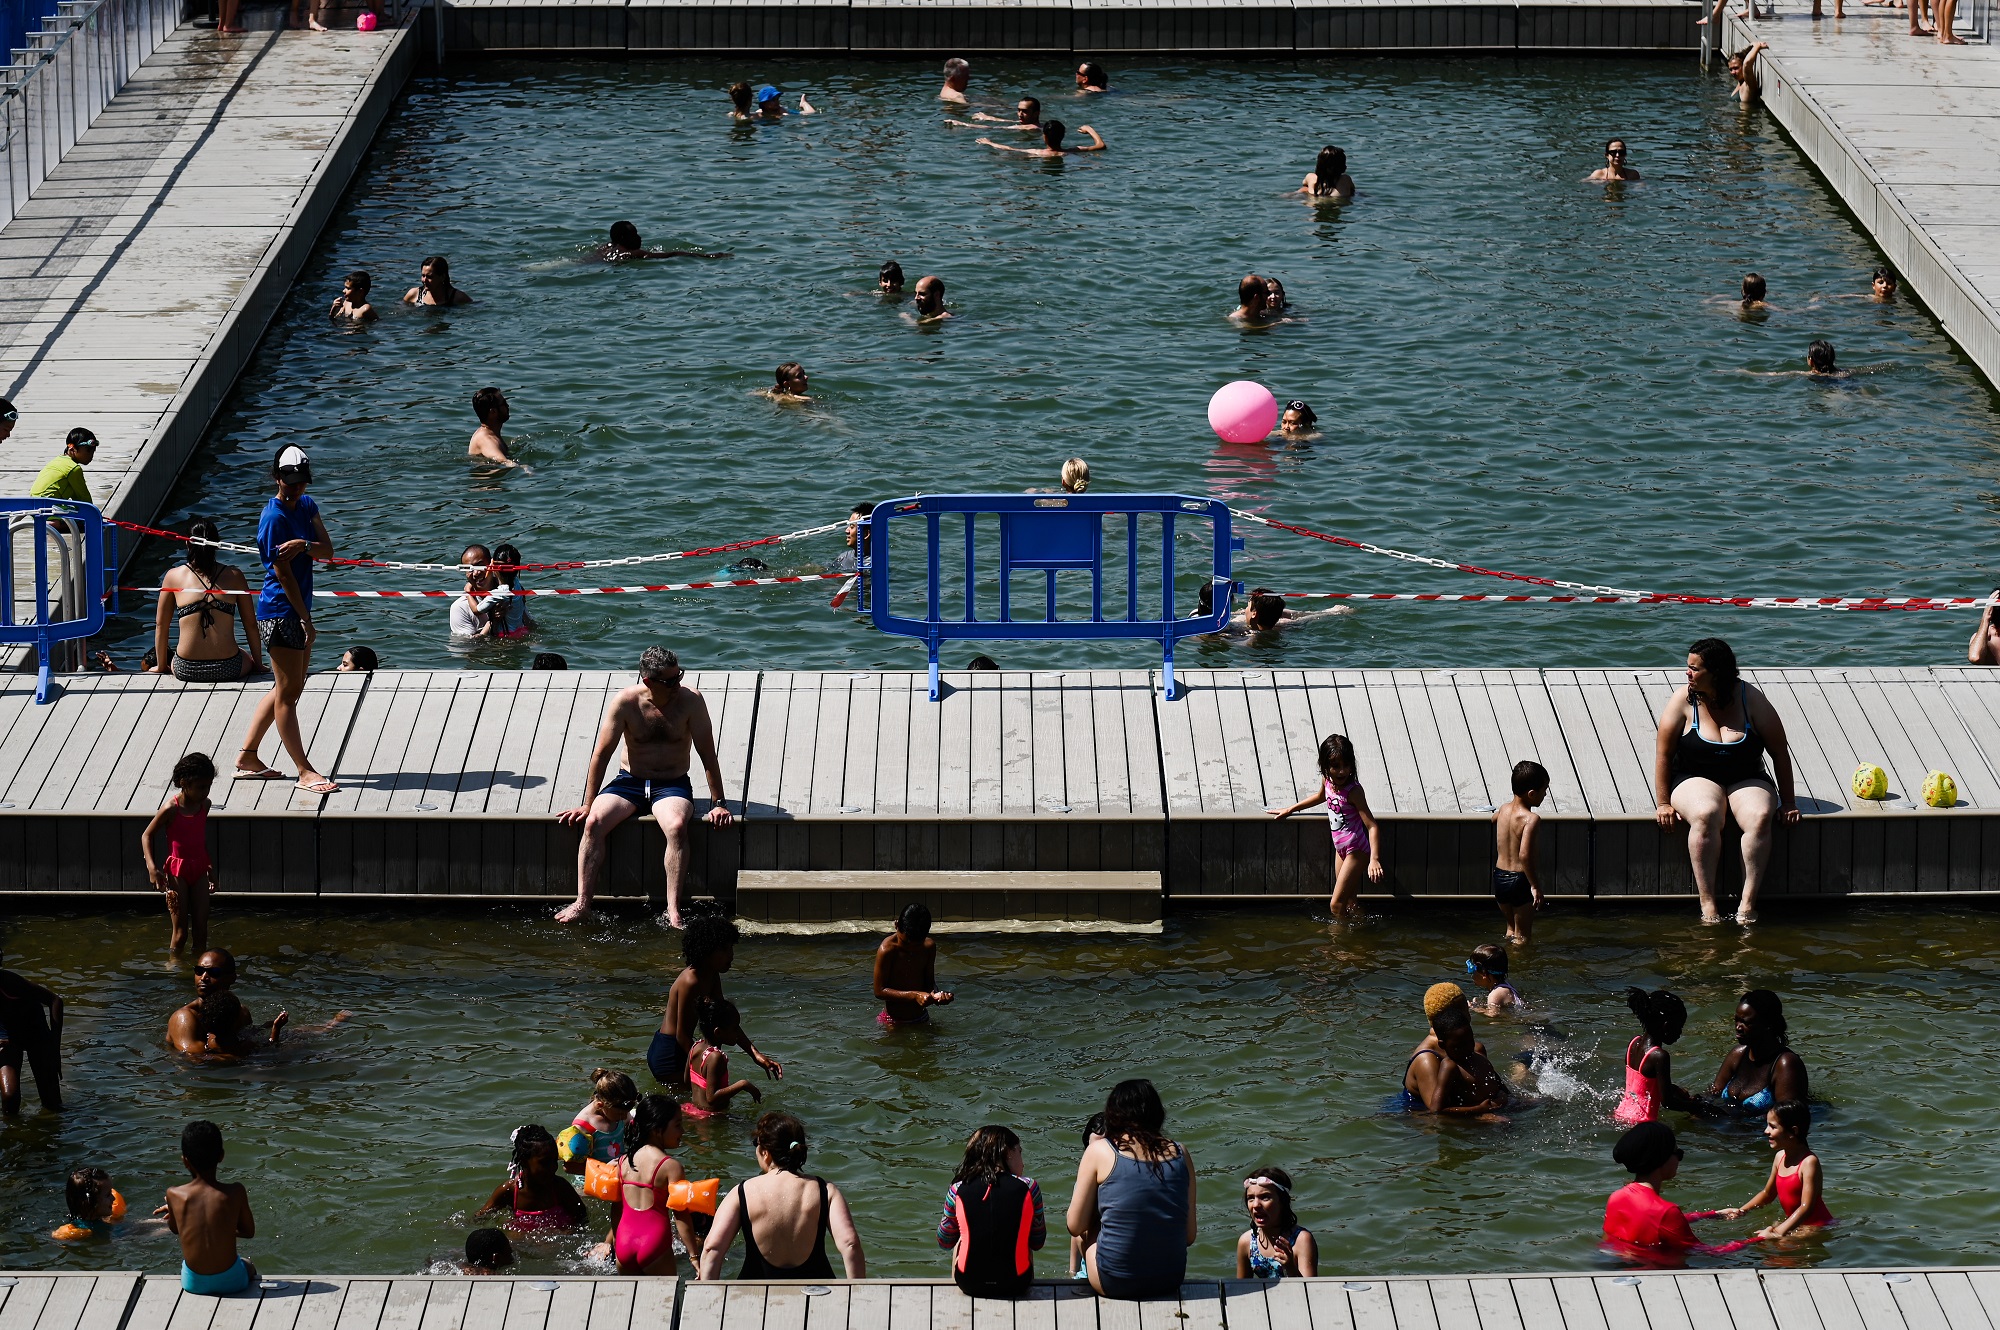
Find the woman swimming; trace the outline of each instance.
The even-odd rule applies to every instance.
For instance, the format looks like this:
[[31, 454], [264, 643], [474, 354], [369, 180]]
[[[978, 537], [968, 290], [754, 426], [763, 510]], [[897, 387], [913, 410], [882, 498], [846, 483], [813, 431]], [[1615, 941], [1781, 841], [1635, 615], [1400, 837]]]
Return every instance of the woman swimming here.
[[556, 1140], [541, 1125], [529, 1124], [517, 1128], [510, 1137], [512, 1153], [507, 1180], [499, 1184], [479, 1214], [503, 1210], [512, 1213], [511, 1226], [522, 1232], [541, 1232], [573, 1229], [584, 1225], [587, 1216], [581, 1195], [559, 1173]]
[[1738, 1044], [1724, 1060], [1712, 1084], [1708, 1104], [1725, 1116], [1763, 1117], [1775, 1103], [1787, 1101], [1808, 1102], [1809, 1075], [1801, 1057], [1787, 1046], [1788, 1029], [1779, 996], [1763, 989], [1744, 992], [1736, 1009], [1735, 1028]]
[[1648, 993], [1634, 986], [1624, 990], [1627, 1003], [1641, 1024], [1643, 1033], [1630, 1041], [1625, 1057], [1625, 1087], [1613, 1119], [1625, 1127], [1657, 1120], [1663, 1106], [1687, 1111], [1694, 1104], [1687, 1092], [1671, 1082], [1671, 1056], [1667, 1049], [1681, 1037], [1686, 1023], [1686, 1007], [1679, 997], [1666, 989]]

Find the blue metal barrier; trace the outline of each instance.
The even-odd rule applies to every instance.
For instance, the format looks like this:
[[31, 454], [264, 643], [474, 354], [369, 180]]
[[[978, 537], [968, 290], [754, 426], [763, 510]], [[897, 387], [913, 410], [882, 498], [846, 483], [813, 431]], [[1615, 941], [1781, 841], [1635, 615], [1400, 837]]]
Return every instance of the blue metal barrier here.
[[[939, 648], [944, 639], [1056, 640], [1157, 639], [1162, 647], [1166, 697], [1181, 697], [1173, 676], [1174, 643], [1183, 636], [1220, 631], [1232, 611], [1231, 555], [1242, 543], [1231, 535], [1230, 511], [1222, 501], [1178, 495], [1110, 494], [1102, 495], [925, 495], [882, 502], [875, 507], [860, 538], [863, 604], [881, 631], [924, 639], [928, 650], [931, 700], [939, 699]], [[1201, 523], [1210, 533], [1209, 582], [1224, 588], [1211, 613], [1182, 616], [1176, 612], [1176, 538], [1180, 524]], [[901, 550], [912, 527], [922, 528], [925, 608], [921, 617], [894, 613], [893, 598], [900, 587]], [[944, 515], [963, 516], [963, 612], [946, 614], [941, 580]], [[1068, 571], [1090, 576], [1089, 616], [1061, 618], [1058, 611], [1057, 574]], [[1125, 519], [1108, 547], [1123, 554], [1123, 596], [1120, 610], [1106, 610], [1107, 517]], [[1159, 520], [1158, 586], [1141, 576], [1140, 520], [1151, 515]], [[1016, 602], [1012, 584], [1016, 573], [1041, 574], [1044, 593], [1026, 610]], [[996, 519], [998, 558], [982, 572], [978, 537], [981, 517]], [[997, 581], [998, 617], [979, 617], [979, 593]], [[1144, 599], [1159, 606], [1157, 614], [1141, 613], [1142, 580], [1149, 582]]]
[[[5, 517], [5, 553], [0, 559], [0, 645], [34, 644], [38, 650], [39, 667], [36, 702], [52, 701], [52, 649], [57, 642], [88, 638], [101, 630], [105, 619], [105, 528], [100, 511], [93, 505], [75, 501], [34, 498], [0, 498], [0, 517]], [[16, 534], [32, 535], [34, 576], [33, 617], [29, 622], [17, 621]], [[58, 580], [51, 580], [50, 555], [52, 541], [58, 555]]]

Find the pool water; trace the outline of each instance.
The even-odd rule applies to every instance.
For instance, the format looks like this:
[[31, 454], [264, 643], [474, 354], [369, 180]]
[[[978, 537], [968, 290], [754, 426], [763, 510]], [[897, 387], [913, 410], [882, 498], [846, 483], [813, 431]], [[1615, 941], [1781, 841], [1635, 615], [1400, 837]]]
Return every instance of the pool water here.
[[[1496, 932], [1486, 909], [1389, 913], [1342, 931], [1294, 912], [1176, 916], [1160, 937], [1025, 936], [942, 939], [941, 978], [959, 997], [929, 1028], [882, 1030], [869, 994], [870, 937], [746, 939], [726, 984], [754, 1037], [787, 1071], [763, 1099], [809, 1124], [811, 1164], [848, 1193], [874, 1276], [942, 1276], [933, 1228], [966, 1135], [987, 1121], [1014, 1125], [1045, 1191], [1053, 1234], [1037, 1271], [1062, 1274], [1062, 1223], [1085, 1119], [1119, 1078], [1152, 1077], [1198, 1168], [1200, 1236], [1188, 1266], [1197, 1278], [1231, 1275], [1242, 1177], [1267, 1164], [1293, 1173], [1301, 1218], [1320, 1237], [1325, 1273], [1597, 1269], [1611, 1262], [1596, 1246], [1604, 1197], [1625, 1179], [1610, 1159], [1620, 1056], [1636, 1027], [1618, 994], [1626, 983], [1675, 987], [1692, 1012], [1673, 1064], [1677, 1082], [1702, 1091], [1728, 1047], [1734, 998], [1746, 986], [1779, 990], [1818, 1102], [1814, 1137], [1838, 1225], [1824, 1240], [1723, 1258], [1732, 1263], [1872, 1265], [1991, 1263], [2000, 1226], [2000, 1134], [1985, 1079], [2000, 916], [1962, 907], [1909, 912], [1818, 906], [1773, 914], [1749, 936], [1664, 913], [1551, 908], [1515, 968], [1528, 1016], [1478, 1021], [1479, 1034], [1502, 1069], [1529, 1045], [1546, 1051], [1561, 1096], [1499, 1124], [1436, 1124], [1382, 1111], [1423, 1028], [1421, 994]], [[248, 1184], [259, 1232], [244, 1248], [267, 1272], [414, 1272], [457, 1251], [479, 1205], [504, 1176], [509, 1130], [530, 1120], [558, 1130], [586, 1101], [593, 1066], [627, 1069], [648, 1089], [643, 1057], [676, 966], [674, 935], [650, 922], [602, 918], [578, 934], [530, 914], [247, 912], [225, 901], [215, 933], [238, 951], [243, 999], [260, 1019], [284, 1005], [300, 1024], [355, 1010], [344, 1029], [244, 1066], [190, 1067], [163, 1047], [166, 1016], [191, 994], [191, 971], [166, 963], [164, 919], [130, 912], [16, 917], [4, 936], [6, 963], [68, 999], [68, 1113], [30, 1112], [0, 1127], [0, 1268], [174, 1268], [173, 1239], [157, 1231], [81, 1247], [52, 1243], [65, 1168], [101, 1163], [141, 1214], [177, 1176], [179, 1127], [199, 1115], [221, 1124], [230, 1150], [223, 1174]], [[1739, 1203], [1759, 1186], [1770, 1156], [1756, 1129], [1671, 1118], [1688, 1155], [1671, 1195], [1691, 1209]], [[692, 1126], [680, 1156], [693, 1176], [745, 1177], [751, 1110]], [[516, 1239], [526, 1272], [585, 1271], [584, 1238]], [[1749, 1220], [1703, 1226], [1721, 1238], [1750, 1232]]]
[[[1116, 94], [1080, 101], [1065, 66], [982, 60], [973, 86], [984, 110], [1010, 119], [1016, 91], [1041, 94], [1048, 114], [1101, 129], [1111, 150], [1052, 162], [993, 152], [939, 107], [929, 63], [469, 63], [412, 84], [165, 517], [216, 516], [233, 539], [249, 540], [277, 445], [306, 446], [328, 525], [342, 554], [451, 563], [466, 542], [514, 540], [530, 561], [623, 556], [713, 544], [836, 522], [854, 502], [915, 493], [1052, 487], [1066, 455], [1088, 458], [1098, 489], [1213, 493], [1244, 509], [1408, 550], [1587, 582], [1713, 594], [1978, 594], [2000, 582], [2000, 401], [1917, 302], [1865, 299], [1879, 254], [1762, 112], [1743, 113], [1694, 62], [1356, 60], [1291, 64], [1157, 63], [1115, 69]], [[1752, 665], [1958, 661], [1971, 615], [1406, 605], [1377, 605], [1260, 641], [1203, 644], [1190, 663], [1659, 665], [1708, 632], [1725, 632]], [[392, 667], [515, 666], [548, 649], [577, 665], [622, 666], [663, 640], [703, 667], [912, 667], [921, 648], [830, 608], [826, 585], [534, 602], [533, 640], [454, 651], [443, 602], [322, 602], [323, 664], [366, 642]], [[1499, 591], [1520, 587], [1371, 557], [1255, 529], [1238, 566], [1246, 583], [1287, 591]], [[1239, 376], [1313, 403], [1324, 435], [1305, 444], [1219, 445], [1204, 421], [1209, 394]], [[509, 392], [521, 471], [498, 474], [467, 463], [471, 392], [490, 383]], [[878, 265], [945, 276], [954, 320], [922, 329], [872, 292]], [[821, 115], [736, 128], [722, 88], [744, 75], [809, 92]], [[580, 258], [622, 216], [653, 245], [733, 252], [734, 258], [606, 266]], [[1287, 283], [1294, 321], [1248, 332], [1226, 321], [1238, 277], [1255, 269]], [[1146, 665], [1143, 644], [1000, 644], [1003, 665]], [[1290, 195], [1324, 141], [1345, 146], [1362, 197], [1344, 208]], [[397, 304], [426, 253], [445, 253], [474, 306], [421, 313]], [[711, 578], [725, 559], [531, 576], [530, 587]], [[372, 271], [383, 319], [359, 331], [332, 326], [324, 311], [354, 268]], [[755, 396], [789, 358], [806, 363], [817, 402], [790, 409]], [[1628, 138], [1641, 184], [1583, 185], [1610, 133]], [[451, 574], [323, 573], [323, 588], [458, 587]], [[780, 574], [830, 565], [837, 536], [756, 552]], [[1830, 384], [1785, 374], [1824, 336], [1856, 376]], [[1771, 282], [1769, 317], [1743, 322], [1727, 303], [1751, 268]], [[112, 641], [134, 658], [151, 632], [150, 604], [129, 602]]]

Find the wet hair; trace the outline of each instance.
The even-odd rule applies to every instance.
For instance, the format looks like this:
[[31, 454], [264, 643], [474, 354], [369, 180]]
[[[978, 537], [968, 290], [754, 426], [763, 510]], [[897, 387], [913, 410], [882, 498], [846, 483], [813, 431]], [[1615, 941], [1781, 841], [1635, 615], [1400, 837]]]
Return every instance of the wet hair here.
[[1808, 1138], [1811, 1124], [1811, 1113], [1809, 1103], [1797, 1100], [1789, 1100], [1775, 1103], [1770, 1111], [1776, 1115], [1779, 1126], [1803, 1142]]
[[1345, 150], [1333, 145], [1325, 145], [1318, 153], [1314, 170], [1315, 178], [1314, 193], [1324, 195], [1334, 193], [1339, 177], [1346, 173], [1347, 165]]
[[212, 783], [216, 776], [216, 768], [209, 755], [201, 752], [190, 752], [177, 761], [172, 771], [172, 781], [177, 786], [189, 783]]
[[421, 266], [431, 270], [431, 286], [442, 288], [448, 292], [454, 289], [451, 282], [449, 264], [447, 258], [441, 255], [425, 257]]
[[905, 283], [905, 274], [899, 263], [893, 259], [882, 264], [878, 274], [878, 283], [885, 281], [892, 283], [895, 287], [899, 288]]
[[1684, 1030], [1687, 1018], [1687, 1010], [1682, 1000], [1670, 990], [1661, 989], [1649, 993], [1633, 985], [1625, 990], [1626, 1002], [1648, 1036], [1657, 1044], [1666, 1045], [1677, 1041]]
[[517, 566], [523, 562], [519, 548], [511, 543], [503, 543], [494, 547], [492, 554], [492, 562], [500, 567], [495, 570], [496, 579], [511, 587], [519, 587], [520, 577]]
[[1261, 309], [1268, 298], [1269, 287], [1267, 282], [1255, 273], [1246, 276], [1239, 282], [1238, 297], [1240, 305], [1251, 310]]
[[476, 391], [472, 398], [472, 408], [477, 418], [483, 423], [488, 415], [498, 410], [505, 405], [505, 397], [501, 390], [496, 387], [485, 387]]
[[1689, 654], [1698, 657], [1704, 666], [1717, 680], [1717, 696], [1735, 686], [1741, 677], [1734, 651], [1727, 642], [1719, 638], [1710, 637], [1698, 640], [1689, 647]]
[[1197, 590], [1197, 615], [1204, 617], [1210, 616], [1215, 612], [1214, 605], [1215, 584], [1213, 578], [1200, 584]]
[[728, 87], [728, 92], [737, 110], [746, 113], [751, 109], [752, 101], [752, 87], [748, 82], [740, 80]]
[[1266, 283], [1268, 290], [1267, 305], [1274, 304], [1281, 309], [1290, 305], [1282, 281], [1275, 277], [1266, 277]]
[[717, 951], [727, 947], [732, 947], [740, 940], [740, 930], [732, 920], [718, 913], [703, 913], [688, 920], [681, 942], [682, 957], [689, 967], [699, 969], [704, 966]]
[[1250, 597], [1247, 612], [1247, 621], [1253, 628], [1272, 628], [1282, 621], [1285, 610], [1283, 598], [1260, 588]]
[[1085, 62], [1081, 67], [1081, 71], [1085, 77], [1087, 85], [1102, 87], [1107, 86], [1107, 79], [1102, 66], [1094, 62]]
[[796, 361], [788, 361], [777, 366], [774, 372], [775, 387], [780, 390], [785, 390], [787, 380], [796, 375], [804, 373], [803, 365]]
[[1086, 1121], [1081, 1132], [1082, 1143], [1087, 1147], [1093, 1136], [1101, 1136], [1105, 1134], [1105, 1115], [1101, 1111], [1092, 1114]]
[[65, 1187], [65, 1200], [68, 1212], [72, 1217], [89, 1220], [97, 1219], [104, 1199], [109, 1196], [112, 1190], [110, 1174], [101, 1167], [80, 1167], [69, 1172]]
[[1663, 1122], [1652, 1121], [1636, 1125], [1622, 1135], [1613, 1150], [1613, 1159], [1636, 1177], [1642, 1177], [1657, 1170], [1674, 1156], [1678, 1147], [1673, 1129]]
[[1898, 275], [1892, 267], [1882, 266], [1874, 269], [1871, 278], [1871, 284], [1875, 281], [1886, 281], [1892, 286], [1900, 285]]
[[1615, 137], [1607, 140], [1604, 145], [1604, 152], [1608, 155], [1611, 149], [1614, 144], [1625, 144], [1626, 141], [1621, 138]]
[[1114, 1147], [1122, 1146], [1154, 1157], [1141, 1162], [1157, 1174], [1162, 1172], [1164, 1163], [1173, 1150], [1173, 1142], [1163, 1134], [1165, 1109], [1155, 1087], [1147, 1079], [1130, 1079], [1119, 1083], [1108, 1093], [1104, 1110], [1104, 1134]]
[[1821, 373], [1832, 373], [1836, 367], [1836, 351], [1832, 343], [1825, 339], [1818, 339], [1809, 344], [1807, 355], [1808, 366], [1814, 371]]
[[372, 287], [372, 279], [369, 273], [364, 270], [357, 270], [347, 275], [345, 281], [358, 292], [365, 295]]
[[526, 1124], [519, 1127], [511, 1134], [510, 1141], [511, 1151], [510, 1166], [513, 1171], [518, 1172], [525, 1169], [530, 1162], [546, 1150], [552, 1154], [557, 1150], [556, 1139], [546, 1128], [538, 1124]]
[[492, 1227], [474, 1229], [467, 1235], [465, 1246], [465, 1258], [467, 1265], [480, 1270], [496, 1270], [514, 1264], [515, 1258], [510, 1240], [503, 1229]]
[[970, 671], [997, 671], [999, 667], [991, 657], [984, 655], [979, 655], [969, 661], [966, 668]]
[[681, 1117], [682, 1109], [680, 1103], [670, 1096], [654, 1093], [639, 1098], [626, 1134], [629, 1154], [636, 1154], [638, 1148], [648, 1143], [654, 1134], [665, 1129]]
[[1319, 747], [1317, 757], [1319, 769], [1327, 779], [1331, 779], [1335, 765], [1344, 765], [1350, 773], [1358, 774], [1353, 746], [1346, 736], [1336, 733], [1325, 737]]
[[1518, 797], [1537, 790], [1546, 790], [1550, 784], [1549, 774], [1541, 764], [1532, 760], [1523, 760], [1516, 763], [1511, 772], [1510, 781], [1512, 792]]
[[642, 652], [639, 671], [642, 679], [649, 681], [663, 681], [680, 668], [676, 653], [662, 646], [655, 645], [647, 648]]
[[211, 1034], [220, 1034], [230, 1038], [241, 1025], [242, 1005], [231, 991], [224, 989], [199, 996], [193, 1004], [196, 1033], [204, 1039]]
[[224, 1156], [224, 1143], [219, 1127], [208, 1120], [195, 1120], [186, 1124], [182, 1133], [180, 1149], [182, 1155], [193, 1168], [202, 1173], [213, 1172]]
[[141, 658], [141, 671], [154, 671], [158, 665], [158, 656], [155, 648], [149, 647]]
[[628, 1074], [597, 1067], [590, 1072], [593, 1100], [615, 1105], [623, 1105], [629, 1110], [640, 1098], [635, 1084]]
[[1085, 493], [1091, 482], [1090, 468], [1087, 461], [1079, 457], [1071, 457], [1064, 462], [1060, 474], [1061, 485], [1063, 490], [1070, 493]]
[[1041, 122], [1041, 128], [1045, 143], [1048, 148], [1060, 150], [1067, 130], [1066, 125], [1060, 119], [1051, 118]]
[[1498, 945], [1489, 943], [1476, 946], [1470, 954], [1470, 959], [1478, 970], [1494, 977], [1504, 979], [1509, 972], [1509, 958], [1507, 952]]
[[641, 245], [641, 237], [634, 223], [628, 220], [622, 220], [613, 223], [609, 229], [609, 240], [615, 246], [626, 249], [638, 249]]
[[1008, 1174], [1008, 1154], [1021, 1146], [1020, 1137], [1008, 1127], [988, 1124], [976, 1130], [968, 1141], [964, 1157], [953, 1176], [953, 1183], [992, 1182]]
[[379, 660], [376, 652], [370, 647], [364, 645], [349, 648], [346, 654], [350, 655], [357, 670], [371, 673], [379, 668]]
[[850, 517], [871, 517], [874, 510], [874, 505], [866, 502], [854, 504], [850, 511]]
[[1287, 1232], [1298, 1223], [1292, 1200], [1293, 1181], [1287, 1171], [1274, 1166], [1261, 1166], [1243, 1180], [1245, 1187], [1260, 1181], [1266, 1185], [1274, 1184], [1279, 1192], [1279, 1199], [1282, 1209], [1279, 1227], [1280, 1231]]
[[958, 57], [951, 57], [946, 60], [943, 67], [943, 73], [948, 78], [961, 74], [969, 74], [970, 64], [965, 59]]
[[567, 663], [565, 658], [557, 653], [544, 652], [536, 654], [533, 658], [531, 668], [535, 670], [567, 670]]
[[767, 1112], [759, 1118], [753, 1130], [753, 1145], [768, 1155], [781, 1170], [797, 1174], [804, 1165], [808, 1151], [806, 1128], [799, 1118], [787, 1113]]
[[702, 1035], [712, 1043], [721, 1035], [740, 1024], [740, 1012], [728, 998], [704, 998], [699, 1006], [697, 1019]]
[[1292, 399], [1286, 403], [1285, 413], [1297, 412], [1301, 418], [1300, 423], [1306, 426], [1316, 425], [1317, 418], [1316, 414], [1309, 404], [1302, 399]]
[[1744, 992], [1739, 999], [1738, 1006], [1749, 1006], [1756, 1017], [1765, 1025], [1774, 1029], [1780, 1047], [1787, 1047], [1788, 1025], [1783, 1012], [1781, 999], [1773, 990], [1757, 989]]
[[94, 448], [99, 446], [99, 440], [92, 431], [84, 427], [77, 427], [69, 431], [66, 437], [66, 447], [76, 447], [80, 446]]
[[[215, 546], [194, 543], [191, 539], [185, 552], [183, 562], [211, 583], [219, 574], [218, 552]], [[221, 538], [218, 525], [210, 519], [198, 517], [190, 521], [186, 534], [194, 540], [207, 541], [217, 541]]]
[[[1022, 123], [1038, 122], [1040, 118], [1041, 104], [1037, 98], [1031, 97], [1023, 97], [1020, 102], [1025, 103], [1028, 113], [1027, 121]], [[1017, 105], [1017, 114], [1021, 108]]]
[[1742, 298], [1744, 302], [1763, 301], [1767, 292], [1767, 283], [1761, 275], [1753, 272], [1743, 276], [1741, 287]]
[[932, 914], [927, 906], [919, 902], [913, 902], [902, 909], [896, 920], [895, 927], [899, 933], [914, 940], [920, 940], [929, 936], [932, 925]]
[[1471, 1029], [1471, 1019], [1469, 1005], [1462, 1000], [1444, 1006], [1428, 1018], [1430, 1027], [1441, 1041], [1462, 1031], [1468, 1033]]

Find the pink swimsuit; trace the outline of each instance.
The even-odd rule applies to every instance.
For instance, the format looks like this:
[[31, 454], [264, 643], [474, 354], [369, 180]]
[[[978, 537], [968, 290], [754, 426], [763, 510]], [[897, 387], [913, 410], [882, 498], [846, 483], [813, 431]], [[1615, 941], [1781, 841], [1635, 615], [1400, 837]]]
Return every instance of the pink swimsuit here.
[[[707, 1045], [705, 1040], [698, 1042], [690, 1053], [687, 1069], [687, 1078], [691, 1085], [707, 1090], [711, 1088], [709, 1081], [702, 1076], [700, 1067], [712, 1045]], [[683, 1116], [699, 1119], [715, 1116], [720, 1110], [700, 1108], [690, 1100], [682, 1105]], [[723, 1071], [718, 1072], [718, 1076], [726, 1073], [727, 1061], [725, 1056], [720, 1065]]]
[[1366, 829], [1351, 802], [1350, 792], [1358, 789], [1358, 782], [1351, 782], [1345, 786], [1337, 788], [1329, 780], [1322, 780], [1334, 848], [1341, 855], [1367, 854], [1370, 847]]
[[1658, 1083], [1643, 1071], [1647, 1054], [1641, 1054], [1638, 1069], [1632, 1065], [1632, 1052], [1647, 1036], [1643, 1035], [1634, 1038], [1628, 1045], [1625, 1063], [1625, 1089], [1613, 1117], [1619, 1125], [1630, 1126], [1658, 1120], [1662, 1106]]
[[206, 845], [206, 809], [195, 811], [181, 808], [170, 825], [168, 853], [164, 863], [165, 872], [173, 878], [202, 880], [208, 874], [211, 864]]

